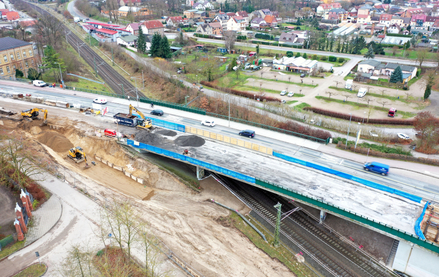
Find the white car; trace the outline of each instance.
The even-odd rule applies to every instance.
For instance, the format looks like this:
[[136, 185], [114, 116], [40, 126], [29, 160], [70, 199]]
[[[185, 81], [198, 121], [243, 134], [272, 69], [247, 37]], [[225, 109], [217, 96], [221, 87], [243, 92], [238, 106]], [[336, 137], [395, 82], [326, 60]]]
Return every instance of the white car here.
[[367, 88], [360, 88], [357, 95], [360, 99], [361, 98], [365, 96], [367, 92]]
[[107, 103], [107, 99], [103, 98], [95, 98], [93, 101], [93, 103], [100, 104], [105, 104]]
[[39, 87], [44, 87], [48, 85], [43, 81], [39, 80], [38, 80], [34, 80], [33, 83], [33, 85]]
[[398, 138], [405, 139], [403, 140], [408, 140], [411, 138], [409, 136], [403, 133], [397, 133]]
[[215, 124], [214, 120], [208, 119], [201, 121], [201, 125], [212, 127], [216, 126], [215, 125]]
[[294, 92], [290, 91], [292, 92], [289, 92], [287, 96], [290, 97], [294, 96]]
[[372, 131], [369, 131], [369, 134], [373, 137], [378, 137], [378, 134]]
[[287, 93], [287, 91], [285, 90], [281, 91], [280, 94], [281, 96], [285, 96]]

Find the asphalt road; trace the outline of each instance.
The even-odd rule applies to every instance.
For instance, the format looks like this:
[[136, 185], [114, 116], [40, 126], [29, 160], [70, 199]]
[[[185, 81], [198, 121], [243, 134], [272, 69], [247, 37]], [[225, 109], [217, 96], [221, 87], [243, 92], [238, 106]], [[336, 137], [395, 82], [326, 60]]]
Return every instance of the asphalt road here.
[[[364, 157], [355, 161], [345, 159], [319, 151], [320, 144], [301, 139], [295, 137], [287, 136], [299, 143], [289, 143], [279, 137], [285, 135], [268, 131], [268, 132], [261, 131], [253, 127], [246, 126], [233, 123], [232, 127], [256, 129], [257, 134], [254, 139], [243, 138], [238, 135], [239, 129], [233, 128], [229, 128], [227, 120], [216, 120], [218, 125], [213, 128], [200, 126], [201, 116], [189, 113], [185, 113], [175, 110], [155, 106], [154, 108], [160, 108], [165, 111], [165, 115], [159, 119], [212, 131], [225, 135], [251, 141], [257, 143], [271, 147], [276, 151], [297, 158], [341, 171], [362, 178], [417, 195], [430, 200], [439, 200], [439, 188], [437, 179], [432, 178], [428, 179], [418, 178], [416, 179], [403, 175], [392, 173], [387, 176], [383, 176], [364, 171], [363, 169]], [[92, 99], [96, 97], [95, 95], [78, 92], [74, 96], [72, 91], [67, 91], [63, 93], [47, 87], [42, 89], [35, 89], [31, 87], [29, 89], [21, 88], [16, 88], [0, 84], [0, 91], [12, 92], [29, 93], [33, 95], [76, 104], [80, 104], [86, 107], [92, 106]], [[109, 112], [108, 116], [121, 112], [127, 113], [129, 101], [107, 97], [108, 103], [104, 106], [108, 107]], [[151, 107], [147, 104], [131, 101], [130, 103], [137, 107], [148, 117]], [[20, 101], [22, 104], [27, 102]]]

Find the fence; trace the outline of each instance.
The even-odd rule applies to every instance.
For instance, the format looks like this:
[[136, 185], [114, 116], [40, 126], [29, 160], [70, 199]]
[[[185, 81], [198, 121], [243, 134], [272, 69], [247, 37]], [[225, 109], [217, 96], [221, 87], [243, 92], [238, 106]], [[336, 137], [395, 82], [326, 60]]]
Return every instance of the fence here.
[[363, 216], [359, 214], [353, 213], [342, 208], [333, 205], [323, 201], [306, 196], [300, 193], [287, 188], [272, 184], [262, 180], [255, 179], [255, 184], [259, 185], [270, 190], [286, 195], [330, 212], [336, 214], [343, 216], [385, 232], [389, 234], [402, 239], [413, 243], [439, 254], [439, 246], [428, 241], [421, 240], [413, 235], [399, 229], [396, 229], [386, 224], [381, 223], [369, 218]]
[[15, 241], [13, 235], [10, 235], [6, 237], [1, 240], [0, 241], [0, 251], [5, 247], [11, 243], [13, 243]]
[[342, 178], [354, 181], [372, 188], [398, 195], [406, 198], [415, 202], [420, 203], [422, 199], [422, 197], [417, 196], [395, 189], [386, 186], [367, 180], [342, 172], [323, 166], [313, 163], [305, 161], [275, 152], [273, 152], [273, 156], [283, 159], [290, 162], [295, 163], [321, 171], [338, 176]]
[[156, 126], [165, 128], [178, 131], [181, 132], [185, 132], [185, 125], [175, 123], [166, 121], [159, 119], [154, 118], [150, 118], [152, 122], [153, 126]]

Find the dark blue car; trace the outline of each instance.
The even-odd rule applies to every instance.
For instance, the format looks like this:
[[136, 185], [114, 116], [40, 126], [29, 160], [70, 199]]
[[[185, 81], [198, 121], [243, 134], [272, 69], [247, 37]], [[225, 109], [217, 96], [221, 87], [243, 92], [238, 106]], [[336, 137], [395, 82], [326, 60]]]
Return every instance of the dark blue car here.
[[244, 131], [240, 131], [239, 134], [239, 135], [244, 136], [251, 137], [249, 138], [254, 138], [255, 134], [255, 131], [249, 130], [242, 130]]
[[376, 162], [369, 162], [371, 163], [366, 163], [364, 166], [364, 170], [373, 172], [378, 173], [384, 175], [382, 176], [388, 175], [389, 170], [389, 166], [388, 165]]

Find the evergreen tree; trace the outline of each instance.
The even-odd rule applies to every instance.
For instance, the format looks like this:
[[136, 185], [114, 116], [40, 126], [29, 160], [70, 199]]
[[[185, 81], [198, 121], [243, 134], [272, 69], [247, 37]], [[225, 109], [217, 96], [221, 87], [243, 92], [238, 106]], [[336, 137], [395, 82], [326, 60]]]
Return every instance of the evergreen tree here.
[[402, 71], [400, 66], [398, 66], [391, 75], [390, 80], [391, 83], [402, 83], [403, 81], [403, 76]]
[[18, 69], [16, 69], [15, 72], [15, 77], [18, 78], [23, 78], [24, 75], [22, 71]]
[[307, 59], [307, 54], [305, 52], [303, 55], [304, 60], [305, 59]]
[[429, 85], [427, 85], [424, 93], [424, 101], [428, 99], [431, 93], [431, 86]]
[[33, 68], [29, 68], [28, 73], [28, 79], [33, 80], [31, 81], [36, 80], [37, 80], [41, 78], [41, 73], [40, 73], [35, 69]]
[[143, 33], [143, 30], [140, 26], [139, 28], [139, 33], [137, 43], [137, 49], [139, 53], [145, 53], [146, 51], [146, 42], [145, 37]]
[[364, 58], [371, 59], [373, 59], [375, 57], [374, 50], [372, 45], [370, 45], [368, 51], [364, 56]]
[[380, 44], [376, 44], [375, 48], [374, 49], [375, 54], [384, 55], [385, 55], [385, 52], [383, 46]]
[[44, 51], [43, 64], [43, 68], [48, 69], [53, 69], [54, 79], [57, 80], [56, 76], [59, 71], [57, 70], [60, 66], [62, 71], [64, 71], [65, 67], [63, 59], [59, 58], [59, 55], [52, 46], [48, 45], [45, 49]]
[[157, 33], [155, 33], [152, 38], [152, 40], [150, 50], [151, 57], [159, 57], [160, 55], [160, 51], [161, 35]]
[[171, 58], [172, 56], [171, 50], [170, 47], [169, 42], [166, 36], [164, 36], [161, 38], [160, 45], [160, 57], [167, 59]]
[[236, 58], [233, 58], [231, 62], [228, 67], [228, 70], [229, 72], [233, 70], [233, 66], [234, 68], [237, 64]]
[[299, 51], [298, 53], [297, 51], [296, 56], [296, 57], [300, 57], [301, 56]]

